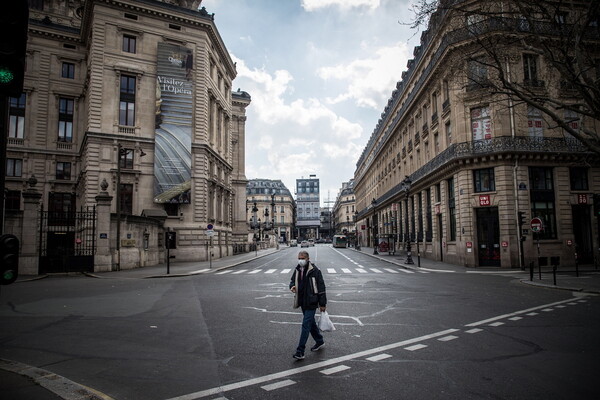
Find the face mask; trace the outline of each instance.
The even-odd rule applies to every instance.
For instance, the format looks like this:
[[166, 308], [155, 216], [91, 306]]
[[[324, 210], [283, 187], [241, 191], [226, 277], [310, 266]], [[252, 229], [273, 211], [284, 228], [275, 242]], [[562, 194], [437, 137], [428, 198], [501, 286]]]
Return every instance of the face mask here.
[[298, 263], [300, 267], [304, 267], [306, 266], [308, 261], [305, 259], [300, 259], [299, 258]]

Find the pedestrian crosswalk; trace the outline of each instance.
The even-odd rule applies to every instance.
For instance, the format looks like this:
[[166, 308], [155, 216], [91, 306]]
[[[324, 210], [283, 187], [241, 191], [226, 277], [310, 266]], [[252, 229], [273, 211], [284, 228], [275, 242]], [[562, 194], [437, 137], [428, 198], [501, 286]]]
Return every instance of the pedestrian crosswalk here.
[[[425, 271], [418, 271], [401, 268], [382, 268], [384, 267], [375, 268], [367, 267], [360, 265], [353, 267], [348, 267], [322, 268], [323, 273], [332, 275], [337, 274], [341, 275], [354, 274], [402, 274], [429, 273]], [[205, 269], [197, 271], [193, 271], [197, 274], [212, 273], [215, 275], [237, 275], [244, 274], [248, 275], [265, 274], [271, 275], [284, 274], [288, 274], [292, 273], [293, 269], [289, 268], [278, 269], [274, 268], [266, 269], [259, 268], [255, 269], [229, 269], [215, 270]]]

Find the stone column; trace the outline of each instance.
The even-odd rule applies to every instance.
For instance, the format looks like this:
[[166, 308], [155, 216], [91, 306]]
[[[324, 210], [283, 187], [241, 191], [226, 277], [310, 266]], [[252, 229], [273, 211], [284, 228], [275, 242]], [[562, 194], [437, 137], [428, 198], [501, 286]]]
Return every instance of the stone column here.
[[104, 178], [101, 184], [101, 191], [95, 198], [97, 204], [96, 209], [97, 219], [96, 230], [97, 244], [96, 253], [94, 257], [94, 272], [112, 271], [112, 255], [110, 249], [110, 231], [111, 215], [110, 210], [113, 197], [106, 192], [108, 184]]
[[28, 181], [30, 187], [22, 193], [24, 201], [24, 207], [22, 223], [21, 250], [19, 260], [19, 273], [23, 275], [39, 275], [39, 259], [38, 242], [41, 226], [38, 226], [38, 217], [40, 200], [43, 195], [34, 188], [37, 183], [37, 179], [32, 175]]

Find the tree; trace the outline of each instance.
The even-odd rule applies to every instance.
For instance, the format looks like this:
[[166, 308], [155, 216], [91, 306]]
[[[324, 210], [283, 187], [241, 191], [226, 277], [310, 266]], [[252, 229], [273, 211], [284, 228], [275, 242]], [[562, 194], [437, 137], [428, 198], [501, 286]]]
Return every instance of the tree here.
[[496, 98], [509, 99], [512, 107], [523, 105], [544, 117], [545, 121], [553, 127], [562, 128], [566, 134], [581, 142], [592, 152], [600, 155], [600, 2], [592, 0], [507, 0], [500, 2], [493, 2], [477, 0], [419, 0], [414, 7], [413, 29], [427, 25], [427, 32], [431, 32], [443, 26], [451, 31], [449, 40], [460, 37], [468, 39], [468, 43], [449, 57], [448, 69], [463, 72], [467, 88], [480, 87]]

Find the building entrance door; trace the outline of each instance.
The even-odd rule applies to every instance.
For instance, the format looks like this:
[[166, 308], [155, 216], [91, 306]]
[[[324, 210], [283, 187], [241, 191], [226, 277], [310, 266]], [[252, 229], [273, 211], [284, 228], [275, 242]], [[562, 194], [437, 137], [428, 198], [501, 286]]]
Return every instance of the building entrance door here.
[[485, 208], [476, 208], [477, 228], [477, 245], [479, 261], [479, 266], [501, 266], [500, 254], [499, 227], [498, 207], [487, 207]]
[[591, 206], [581, 205], [572, 205], [572, 215], [576, 250], [578, 257], [578, 262], [581, 264], [593, 264], [593, 248], [592, 225]]
[[443, 255], [444, 251], [443, 241], [442, 220], [442, 215], [438, 213], [438, 235], [439, 247], [440, 261], [444, 262], [443, 261], [444, 259]]

